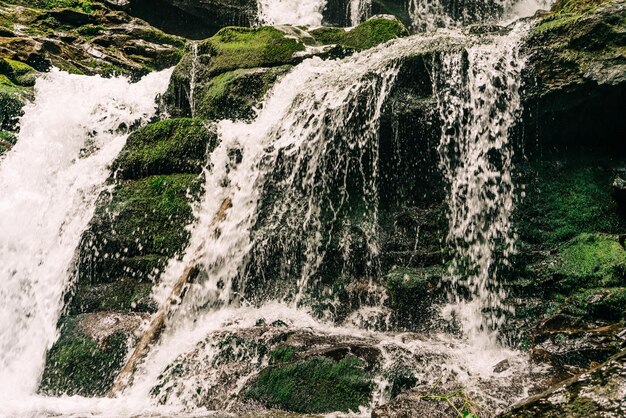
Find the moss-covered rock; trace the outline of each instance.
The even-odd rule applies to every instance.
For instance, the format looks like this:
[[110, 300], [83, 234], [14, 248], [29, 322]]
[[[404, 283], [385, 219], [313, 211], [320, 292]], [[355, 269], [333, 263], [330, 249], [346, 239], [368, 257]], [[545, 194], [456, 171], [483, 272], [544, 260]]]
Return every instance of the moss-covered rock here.
[[39, 1], [22, 0], [4, 5], [0, 13], [0, 27], [4, 27], [5, 35], [0, 38], [0, 57], [25, 62], [38, 71], [45, 71], [53, 66], [72, 73], [83, 74], [124, 75], [139, 77], [151, 71], [164, 69], [175, 65], [181, 57], [185, 41], [181, 38], [168, 35], [138, 19], [134, 18], [122, 11], [112, 9], [110, 3], [97, 1], [67, 0], [43, 0]]
[[[626, 121], [620, 115], [626, 89], [626, 38], [624, 34], [626, 30], [626, 3], [622, 0], [564, 0], [557, 3], [552, 12], [542, 17], [525, 44], [529, 57], [524, 73], [525, 85], [525, 134], [528, 139], [527, 153], [532, 152], [540, 145], [543, 152], [582, 144], [588, 147], [598, 147], [624, 152], [625, 144], [614, 139], [626, 136]], [[542, 141], [534, 142], [540, 136]]]
[[407, 36], [409, 33], [405, 26], [398, 20], [392, 17], [380, 16], [376, 16], [347, 31], [340, 28], [325, 27], [312, 30], [311, 35], [315, 38], [317, 42], [324, 45], [329, 44], [336, 44], [346, 48], [357, 50], [364, 50], [399, 37]]
[[214, 120], [225, 119], [250, 119], [255, 115], [254, 108], [260, 105], [264, 96], [279, 77], [289, 71], [291, 66], [287, 65], [273, 68], [240, 69], [221, 74], [211, 79], [208, 83], [204, 83], [195, 90], [194, 97], [194, 107], [193, 112], [196, 116]]
[[257, 379], [247, 392], [247, 396], [268, 406], [303, 413], [327, 413], [337, 411], [358, 411], [359, 406], [365, 406], [369, 404], [369, 399], [372, 388], [371, 376], [363, 369], [364, 363], [356, 357], [349, 356], [337, 361], [324, 357], [314, 357], [298, 362], [271, 366], [261, 371]]
[[127, 315], [112, 313], [100, 313], [66, 317], [60, 322], [61, 335], [57, 341], [48, 353], [40, 390], [47, 395], [64, 395], [103, 396], [111, 386], [117, 372], [121, 366], [128, 350], [128, 341], [134, 331], [141, 323], [144, 318], [138, 315]]
[[424, 328], [429, 325], [428, 320], [431, 317], [433, 304], [436, 302], [435, 291], [444, 274], [444, 270], [439, 267], [417, 269], [413, 268], [395, 268], [388, 273], [386, 280], [386, 287], [389, 298], [389, 303], [394, 312], [395, 321], [401, 326], [414, 329], [417, 328]]
[[217, 144], [217, 138], [214, 125], [205, 122], [199, 119], [168, 119], [147, 125], [130, 135], [125, 146], [114, 163], [113, 170], [117, 171], [117, 177], [123, 179], [138, 179], [156, 174], [193, 173], [200, 173], [206, 160], [206, 154], [214, 149]]
[[586, 160], [575, 157], [569, 162], [565, 163], [558, 161], [546, 161], [528, 168], [532, 177], [526, 180], [526, 197], [516, 213], [518, 229], [522, 241], [545, 248], [550, 248], [557, 244], [564, 242], [583, 232], [619, 233], [624, 226], [624, 221], [620, 217], [612, 192], [613, 171], [597, 159]]

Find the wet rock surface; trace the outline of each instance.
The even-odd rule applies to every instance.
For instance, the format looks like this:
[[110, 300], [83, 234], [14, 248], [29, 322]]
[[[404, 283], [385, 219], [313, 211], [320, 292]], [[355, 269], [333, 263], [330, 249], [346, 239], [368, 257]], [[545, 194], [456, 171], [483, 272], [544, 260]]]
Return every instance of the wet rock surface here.
[[572, 378], [551, 389], [546, 392], [531, 398], [516, 406], [510, 411], [501, 415], [503, 418], [530, 417], [540, 416], [545, 417], [588, 417], [592, 416], [605, 417], [616, 417], [623, 416], [626, 411], [626, 351], [622, 351], [602, 365], [596, 367], [590, 371]]

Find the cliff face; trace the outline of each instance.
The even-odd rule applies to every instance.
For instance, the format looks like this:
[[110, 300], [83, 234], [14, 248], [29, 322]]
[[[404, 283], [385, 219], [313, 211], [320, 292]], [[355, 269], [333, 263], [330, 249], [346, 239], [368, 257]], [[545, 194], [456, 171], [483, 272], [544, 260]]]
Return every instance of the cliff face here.
[[[61, 337], [49, 352], [41, 390], [50, 394], [104, 395], [126, 355], [135, 328], [156, 308], [149, 292], [170, 258], [180, 257], [190, 236], [184, 227], [193, 221], [192, 206], [205, 191], [200, 186], [206, 160], [218, 143], [215, 123], [224, 119], [253, 120], [266, 92], [305, 57], [341, 58], [408, 34], [408, 3], [374, 0], [371, 11], [396, 14], [406, 25], [389, 18], [374, 18], [353, 29], [281, 27], [249, 28], [256, 17], [256, 2], [161, 0], [157, 3], [142, 1], [67, 2], [51, 8], [48, 1], [0, 2], [0, 153], [12, 147], [22, 104], [31, 98], [35, 77], [53, 66], [75, 73], [138, 76], [176, 64], [169, 88], [162, 99], [162, 119], [134, 132], [113, 167], [112, 192], [103, 196], [79, 249], [75, 286], [67, 295], [65, 315], [60, 319]], [[519, 234], [518, 253], [502, 275], [510, 290], [509, 303], [517, 308], [505, 333], [510, 343], [555, 366], [554, 380], [565, 379], [606, 361], [621, 350], [626, 304], [625, 198], [626, 74], [626, 3], [622, 0], [592, 2], [560, 1], [551, 12], [533, 17], [534, 25], [522, 48], [528, 59], [523, 74], [523, 114], [515, 129], [515, 181], [526, 186], [512, 220]], [[432, 75], [442, 55], [463, 46], [444, 42], [428, 51], [402, 57], [396, 81], [382, 109], [379, 133], [379, 262], [373, 282], [367, 281], [365, 227], [356, 210], [334, 220], [335, 232], [319, 270], [321, 284], [311, 304], [318, 313], [332, 308], [339, 323], [361, 308], [382, 298], [386, 321], [374, 317], [373, 328], [420, 332], [437, 325], [432, 305], [444, 299], [446, 290], [437, 286], [450, 261], [444, 243], [447, 231], [445, 186], [437, 152], [441, 131]], [[258, 376], [241, 393], [241, 400], [301, 412], [324, 412], [353, 409], [372, 395], [372, 372], [383, 362], [372, 340], [311, 338], [306, 332], [288, 333], [278, 324], [260, 324], [236, 335], [219, 336], [267, 358]], [[448, 407], [409, 390], [419, 382], [401, 366], [393, 376], [395, 402], [375, 412], [376, 416], [404, 416], [427, 406], [439, 412]], [[617, 356], [606, 367], [585, 376], [585, 386], [598, 388], [623, 361]], [[329, 1], [324, 17], [327, 24], [347, 25], [347, 4]], [[303, 405], [298, 395], [282, 397], [286, 377], [290, 385], [303, 386], [315, 402]], [[524, 416], [553, 407], [540, 399], [516, 409], [511, 416]], [[258, 276], [251, 293], [271, 294], [277, 286]], [[346, 236], [351, 239], [352, 265], [341, 265]], [[580, 404], [580, 387], [570, 383], [564, 390], [576, 392], [567, 403]], [[119, 324], [104, 334], [93, 331], [107, 322], [112, 317]], [[330, 288], [340, 304], [324, 299]], [[240, 373], [239, 366], [224, 354], [225, 361]], [[211, 406], [211, 400], [198, 395], [200, 405]], [[503, 28], [473, 28], [486, 34]], [[350, 191], [355, 197], [361, 192], [357, 181]], [[203, 40], [194, 45], [178, 35]], [[162, 380], [179, 370], [173, 365]], [[189, 356], [202, 364], [196, 352]]]

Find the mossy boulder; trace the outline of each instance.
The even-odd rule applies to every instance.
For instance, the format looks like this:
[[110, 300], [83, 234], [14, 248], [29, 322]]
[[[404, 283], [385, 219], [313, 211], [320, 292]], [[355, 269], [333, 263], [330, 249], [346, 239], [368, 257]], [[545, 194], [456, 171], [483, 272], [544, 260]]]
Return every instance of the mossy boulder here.
[[311, 31], [311, 35], [321, 44], [336, 44], [346, 48], [353, 49], [358, 51], [370, 48], [399, 37], [408, 36], [409, 33], [405, 26], [397, 19], [393, 17], [383, 16], [376, 16], [347, 31], [340, 28], [320, 28]]
[[184, 119], [168, 119], [149, 124], [130, 135], [124, 148], [120, 153], [113, 166], [116, 176], [121, 179], [138, 179], [157, 174], [163, 175], [179, 173], [200, 173], [206, 161], [206, 153], [214, 149], [217, 144], [217, 137], [214, 125], [205, 122], [199, 119]]
[[8, 150], [16, 143], [18, 127], [17, 125], [18, 119], [22, 114], [22, 109], [26, 102], [32, 98], [33, 92], [32, 86], [38, 73], [31, 67], [21, 62], [5, 58], [0, 60], [0, 155]]
[[324, 357], [312, 357], [302, 361], [271, 366], [261, 371], [257, 379], [248, 390], [246, 396], [262, 403], [267, 406], [302, 413], [321, 413], [358, 411], [359, 406], [368, 406], [373, 385], [370, 374], [364, 370], [364, 363], [356, 357], [348, 356], [338, 361]]
[[223, 105], [234, 105], [233, 115], [228, 115], [229, 118], [236, 118], [240, 115], [249, 116], [252, 108], [261, 98], [278, 76], [286, 71], [285, 65], [295, 62], [295, 53], [305, 49], [304, 44], [299, 40], [289, 36], [281, 30], [272, 27], [250, 28], [228, 27], [221, 30], [214, 36], [188, 48], [186, 53], [174, 72], [169, 86], [164, 98], [168, 112], [174, 116], [223, 117], [228, 109], [219, 107]]
[[133, 333], [145, 318], [135, 314], [121, 314], [111, 312], [107, 313], [90, 314], [66, 317], [59, 323], [60, 337], [48, 352], [40, 390], [44, 394], [57, 396], [62, 395], [103, 396], [109, 390], [118, 371], [121, 367], [128, 350], [129, 341]]
[[17, 85], [25, 87], [32, 87], [38, 74], [36, 70], [27, 64], [7, 58], [3, 58], [0, 62], [0, 74], [4, 74], [8, 78]]
[[195, 91], [195, 97], [194, 114], [209, 119], [239, 119], [248, 120], [255, 116], [254, 108], [261, 104], [263, 97], [281, 75], [289, 71], [290, 65], [271, 68], [241, 69], [225, 73], [215, 77]]

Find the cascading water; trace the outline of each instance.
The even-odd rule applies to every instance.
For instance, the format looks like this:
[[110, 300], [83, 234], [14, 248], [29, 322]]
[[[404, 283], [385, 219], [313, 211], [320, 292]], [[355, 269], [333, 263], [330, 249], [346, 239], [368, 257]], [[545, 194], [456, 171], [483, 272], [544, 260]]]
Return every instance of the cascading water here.
[[[341, 180], [336, 200], [328, 210], [339, 211], [346, 202], [347, 194], [345, 183], [349, 173], [368, 173], [361, 187], [374, 226], [376, 205], [375, 184], [377, 157], [377, 128], [382, 105], [398, 71], [392, 61], [407, 50], [399, 46], [391, 50], [381, 49], [342, 61], [324, 61], [318, 58], [308, 60], [299, 65], [276, 86], [254, 123], [223, 122], [219, 128], [220, 145], [211, 155], [203, 202], [198, 211], [198, 218], [185, 259], [170, 266], [163, 282], [164, 287], [171, 286], [187, 264], [196, 263], [201, 266], [204, 278], [187, 292], [184, 303], [172, 322], [175, 326], [148, 360], [145, 369], [146, 375], [135, 386], [144, 392], [155, 384], [162, 368], [206, 336], [206, 323], [216, 325], [210, 318], [214, 313], [202, 312], [208, 307], [245, 304], [247, 262], [251, 252], [259, 264], [264, 265], [264, 255], [278, 257], [278, 271], [294, 279], [273, 296], [298, 303], [308, 289], [307, 284], [323, 256], [322, 206], [330, 189], [335, 188], [337, 177]], [[232, 205], [217, 234], [206, 235], [222, 202], [230, 198]], [[264, 208], [264, 188], [271, 184], [274, 196], [268, 208]], [[265, 212], [263, 225], [252, 233], [261, 212]], [[349, 121], [359, 121], [357, 130], [348, 129]], [[302, 261], [295, 266], [297, 252], [302, 252]]]
[[371, 12], [372, 0], [350, 0], [350, 22], [354, 27], [368, 18]]
[[[377, 255], [377, 198], [378, 127], [381, 110], [398, 72], [397, 60], [445, 41], [454, 52], [443, 56], [437, 79], [453, 78], [437, 92], [444, 126], [441, 149], [442, 167], [456, 192], [468, 189], [451, 200], [450, 239], [460, 256], [473, 257], [472, 261], [489, 272], [495, 272], [496, 245], [484, 239], [503, 240], [511, 247], [504, 251], [504, 261], [513, 249], [508, 217], [512, 209], [513, 188], [510, 182], [510, 153], [506, 150], [508, 129], [513, 123], [519, 107], [519, 66], [516, 46], [525, 30], [518, 28], [509, 36], [490, 40], [452, 35], [403, 39], [340, 61], [305, 60], [275, 86], [254, 123], [222, 122], [219, 131], [221, 143], [211, 155], [203, 203], [199, 206], [191, 243], [182, 262], [171, 262], [159, 292], [161, 301], [187, 264], [199, 264], [202, 274], [191, 287], [158, 346], [152, 350], [125, 396], [135, 399], [154, 397], [165, 404], [194, 409], [199, 403], [217, 409], [233, 409], [240, 389], [267, 361], [253, 343], [249, 348], [229, 346], [227, 360], [223, 360], [225, 346], [215, 341], [254, 325], [260, 316], [266, 323], [280, 319], [295, 329], [301, 327], [313, 329], [321, 335], [347, 335], [355, 332], [377, 345], [391, 357], [402, 351], [410, 358], [421, 353], [438, 353], [454, 364], [445, 370], [424, 366], [424, 381], [434, 385], [434, 376], [446, 376], [471, 386], [483, 384], [473, 376], [492, 377], [492, 367], [501, 360], [526, 364], [516, 353], [496, 346], [488, 332], [489, 345], [453, 342], [447, 337], [425, 341], [418, 339], [407, 345], [383, 334], [327, 325], [306, 315], [307, 295], [320, 287], [312, 280], [322, 262], [327, 244], [328, 228], [343, 209], [356, 209], [361, 218], [370, 261]], [[476, 275], [465, 279], [455, 274], [456, 286], [466, 285], [475, 297], [472, 312], [465, 319], [482, 323], [482, 308], [501, 307], [494, 276]], [[384, 402], [389, 396], [388, 382], [381, 376], [374, 404]], [[215, 231], [215, 218], [225, 200], [233, 204]], [[483, 169], [490, 169], [476, 190], [468, 177]], [[472, 340], [483, 338], [483, 327], [463, 325]], [[249, 368], [238, 367], [235, 381], [223, 373], [233, 368], [232, 357]], [[465, 54], [470, 57], [471, 73], [456, 73]], [[468, 125], [452, 134], [451, 126], [461, 113]], [[497, 167], [490, 162], [491, 149], [503, 152]], [[357, 190], [362, 200], [355, 205], [348, 191]], [[468, 230], [470, 239], [466, 253], [460, 243]], [[491, 130], [478, 129], [489, 125], [484, 118], [498, 118]], [[447, 147], [461, 150], [455, 159], [444, 152]], [[356, 189], [347, 186], [352, 177], [361, 178]], [[478, 193], [488, 185], [496, 195]], [[464, 311], [466, 305], [459, 300], [454, 306]], [[267, 280], [269, 292], [258, 285]], [[271, 300], [283, 300], [281, 304], [267, 304]], [[519, 390], [506, 396], [522, 396]], [[372, 264], [371, 276], [378, 274]], [[461, 267], [461, 257], [453, 265]], [[215, 365], [208, 369], [203, 364]]]
[[[444, 54], [435, 76], [436, 93], [442, 126], [442, 134], [439, 148], [440, 166], [450, 186], [448, 205], [449, 230], [447, 240], [453, 254], [449, 273], [452, 284], [451, 295], [454, 299], [453, 305], [447, 307], [448, 312], [457, 315], [468, 338], [478, 344], [492, 346], [496, 343], [498, 327], [502, 325], [506, 308], [503, 303], [506, 293], [498, 279], [500, 269], [508, 265], [509, 257], [514, 253], [517, 237], [510, 223], [516, 198], [512, 175], [513, 148], [509, 140], [509, 132], [516, 121], [520, 111], [521, 69], [525, 63], [519, 53], [519, 44], [526, 31], [526, 25], [518, 25], [508, 36], [498, 37], [491, 44], [471, 46], [464, 53]], [[469, 292], [470, 300], [465, 302], [462, 295]]]
[[34, 102], [26, 106], [17, 145], [0, 160], [0, 278], [0, 399], [3, 406], [10, 400], [33, 394], [37, 390], [46, 352], [57, 336], [56, 323], [62, 307], [62, 297], [69, 284], [72, 259], [82, 233], [91, 218], [98, 195], [106, 188], [105, 181], [109, 174], [109, 166], [123, 146], [129, 130], [136, 125], [146, 123], [156, 112], [155, 96], [166, 89], [171, 71], [155, 73], [134, 84], [123, 78], [104, 78], [72, 75], [54, 70], [37, 80]]
[[259, 24], [270, 25], [277, 25], [288, 24], [297, 25], [320, 26], [323, 18], [322, 13], [326, 5], [326, 0], [257, 0], [258, 18]]

